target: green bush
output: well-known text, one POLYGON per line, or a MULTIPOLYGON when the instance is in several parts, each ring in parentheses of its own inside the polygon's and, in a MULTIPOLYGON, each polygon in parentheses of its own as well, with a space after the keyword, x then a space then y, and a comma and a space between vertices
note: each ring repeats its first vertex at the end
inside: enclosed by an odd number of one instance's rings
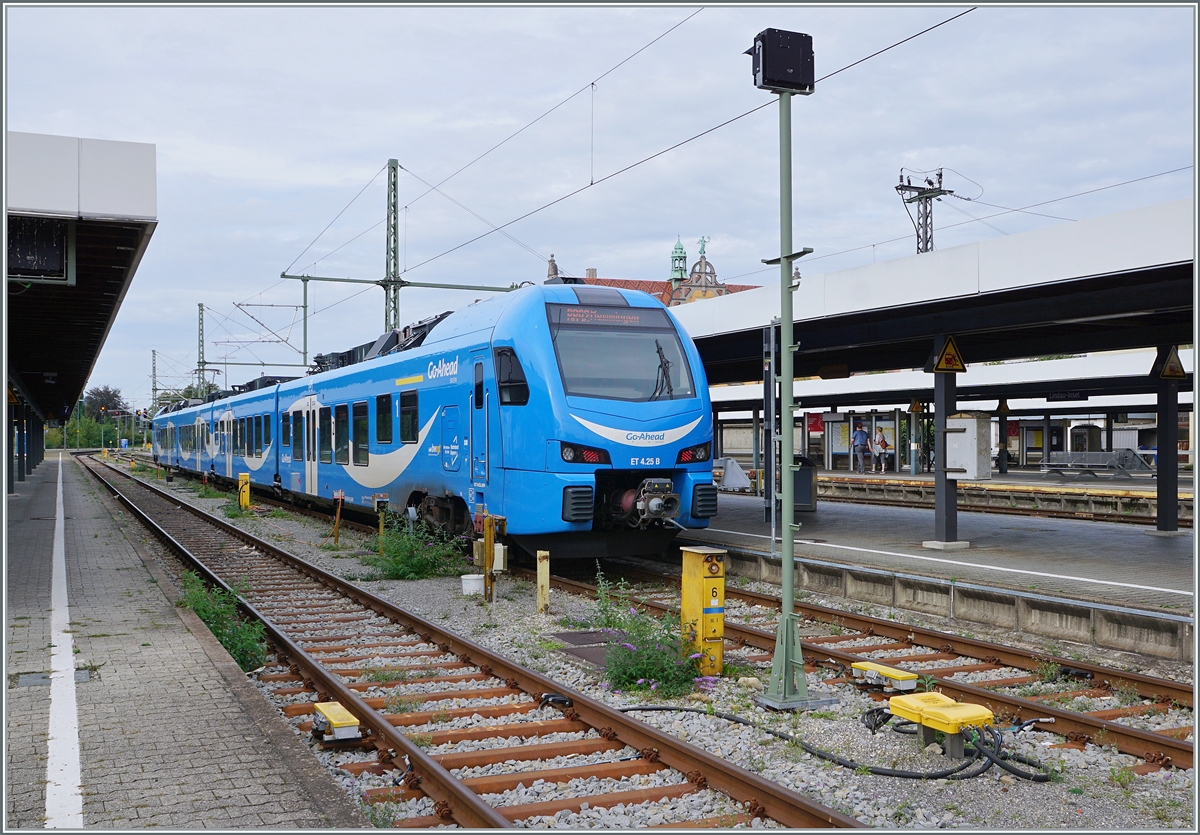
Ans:
POLYGON ((691 647, 683 644, 678 619, 670 616, 656 617, 639 611, 632 605, 627 584, 622 580, 615 589, 598 571, 597 576, 597 618, 603 631, 608 633, 605 675, 612 689, 647 690, 667 698, 676 697, 692 691, 696 686, 699 679, 699 653, 691 653, 691 647))
POLYGON ((382 579, 401 580, 414 580, 440 576, 455 576, 467 573, 470 567, 462 551, 469 540, 460 540, 419 523, 410 531, 405 520, 395 514, 389 513, 386 518, 383 539, 383 554, 378 554, 378 538, 373 546, 374 554, 361 557, 362 563, 378 570, 382 579))
POLYGON ((183 594, 180 599, 180 605, 192 609, 244 671, 250 671, 266 664, 265 628, 261 623, 245 620, 237 613, 237 595, 232 592, 216 588, 209 589, 196 573, 189 571, 182 575, 183 594))

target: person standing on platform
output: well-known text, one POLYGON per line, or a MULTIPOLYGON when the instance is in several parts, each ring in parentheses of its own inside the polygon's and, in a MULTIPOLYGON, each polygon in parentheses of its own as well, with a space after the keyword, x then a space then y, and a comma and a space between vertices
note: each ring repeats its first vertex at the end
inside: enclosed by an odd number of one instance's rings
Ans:
POLYGON ((868 443, 868 434, 862 427, 862 423, 856 423, 855 428, 851 440, 853 453, 856 457, 857 465, 857 471, 860 475, 865 473, 865 462, 864 457, 868 443))
POLYGON ((887 468, 887 453, 888 443, 881 427, 877 427, 872 449, 872 473, 876 472, 876 466, 878 462, 880 472, 885 472, 887 468))

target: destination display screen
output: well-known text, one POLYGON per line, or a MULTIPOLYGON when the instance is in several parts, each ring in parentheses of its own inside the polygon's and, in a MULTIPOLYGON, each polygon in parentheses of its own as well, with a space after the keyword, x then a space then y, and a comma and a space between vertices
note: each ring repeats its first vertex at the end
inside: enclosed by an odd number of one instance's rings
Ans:
POLYGON ((622 328, 642 328, 673 329, 662 309, 648 308, 547 304, 548 317, 552 325, 566 325, 595 326, 622 328))

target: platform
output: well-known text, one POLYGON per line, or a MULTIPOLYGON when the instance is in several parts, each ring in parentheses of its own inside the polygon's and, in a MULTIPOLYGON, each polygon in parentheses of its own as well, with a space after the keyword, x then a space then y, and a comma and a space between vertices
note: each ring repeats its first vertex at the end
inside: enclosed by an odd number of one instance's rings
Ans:
POLYGON ((68 454, 61 458, 61 504, 59 453, 51 453, 7 500, 7 655, 5 828, 249 828, 356 828, 370 825, 298 738, 289 731, 194 614, 173 605, 173 588, 143 541, 147 536, 68 454), (65 590, 70 622, 60 595, 65 590))
MULTIPOLYGON (((1067 596, 1108 604, 1191 611, 1194 591, 1194 532, 1186 529, 1177 537, 1160 538, 1148 535, 1149 527, 1114 523, 960 512, 958 519, 959 538, 971 542, 970 549, 948 556, 923 549, 920 543, 933 537, 933 510, 821 501, 816 512, 797 514, 796 555, 823 560, 1067 596)), ((682 537, 770 552, 770 522, 764 522, 763 500, 756 497, 721 493, 717 513, 706 532, 692 531, 682 537)))

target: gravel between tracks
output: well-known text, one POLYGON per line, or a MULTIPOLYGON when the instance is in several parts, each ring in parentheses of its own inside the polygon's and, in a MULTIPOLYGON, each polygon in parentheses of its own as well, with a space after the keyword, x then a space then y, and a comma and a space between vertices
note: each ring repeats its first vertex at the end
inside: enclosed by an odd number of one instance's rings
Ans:
MULTIPOLYGON (((1090 743, 1083 750, 1055 747, 1062 740, 1050 734, 1029 731, 1016 740, 1006 733, 1005 748, 1039 759, 1059 772, 1051 783, 1034 783, 1014 778, 995 768, 975 779, 963 781, 901 779, 858 773, 815 757, 760 730, 698 713, 659 712, 634 714, 640 719, 877 828, 1085 829, 1195 829, 1195 772, 1170 769, 1135 777, 1129 771, 1139 760, 1090 743)), ((566 617, 586 619, 593 609, 590 600, 552 591, 550 615, 537 615, 532 584, 506 577, 499 581, 494 605, 463 595, 456 577, 407 582, 370 580, 371 571, 357 560, 368 540, 358 532, 343 530, 338 552, 318 547, 327 537, 329 525, 307 517, 279 515, 233 519, 233 523, 444 627, 615 707, 644 703, 642 694, 611 692, 593 667, 560 651, 550 635, 568 630, 559 621, 566 617)), ((822 684, 827 672, 808 676, 810 695, 838 695, 838 708, 797 715, 769 712, 752 704, 753 691, 728 680, 720 681, 710 695, 713 708, 749 719, 760 727, 797 734, 810 744, 866 764, 922 771, 946 768, 949 759, 924 752, 914 737, 884 730, 872 736, 857 719, 863 711, 877 704, 851 687, 822 684)), ((678 805, 712 793, 702 792, 645 810, 589 811, 519 824, 565 828, 615 828, 646 825, 654 814, 666 822, 677 819, 678 805)), ((1033 648, 1179 680, 1191 680, 1191 667, 1097 652, 1086 646, 1033 644, 1033 648)), ((1019 637, 971 625, 969 633, 936 618, 923 618, 923 625, 1019 646, 1019 637)), ((180 498, 220 516, 225 499, 198 499, 194 487, 180 480, 167 486, 180 498)), ((391 785, 390 778, 365 775, 357 778, 339 770, 338 779, 354 797, 371 787, 391 785)), ((371 817, 384 821, 404 805, 404 816, 429 814, 429 804, 416 801, 405 804, 380 804, 371 817)), ((860 606, 809 596, 807 601, 889 617, 887 608, 860 606)), ((496 773, 509 763, 481 769, 463 769, 462 776, 496 773)), ((778 588, 731 579, 730 583, 777 594, 778 588)), ((682 699, 652 703, 705 708, 704 703, 682 699)), ((894 610, 890 615, 902 623, 912 614, 894 610)), ((620 758, 620 752, 606 752, 594 761, 620 758)), ((716 801, 711 814, 733 812, 716 801)), ((1164 720, 1191 722, 1190 712, 1164 720)), ((765 682, 770 668, 760 664, 760 676, 765 682)), ((727 651, 727 661, 739 656, 727 651)))

